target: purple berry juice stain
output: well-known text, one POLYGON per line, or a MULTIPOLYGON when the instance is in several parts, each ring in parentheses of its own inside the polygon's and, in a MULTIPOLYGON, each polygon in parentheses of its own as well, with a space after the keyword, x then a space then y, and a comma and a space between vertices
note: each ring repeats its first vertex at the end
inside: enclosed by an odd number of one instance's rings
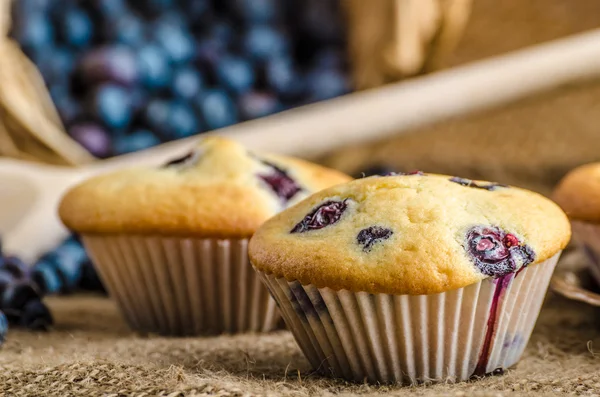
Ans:
MULTIPOLYGON (((501 300, 506 290, 514 277, 514 273, 510 273, 493 280, 495 287, 486 328, 486 333, 484 339, 483 344, 476 367, 472 376, 483 376, 487 374, 486 370, 491 353, 492 347, 492 340, 494 336, 498 319, 501 300)), ((494 372, 498 370, 497 368, 494 372)))
POLYGON ((535 254, 529 246, 521 243, 516 236, 494 226, 474 226, 467 232, 465 248, 479 271, 488 276, 499 277, 513 272, 517 270, 518 261, 521 263, 521 268, 525 267, 535 259, 535 254))
POLYGON ((294 197, 295 195, 303 190, 297 183, 286 171, 274 164, 264 160, 259 160, 265 165, 271 168, 272 172, 267 174, 259 174, 258 177, 266 183, 276 195, 286 203, 294 197))
POLYGON ((305 216, 303 220, 296 225, 289 233, 301 233, 313 230, 317 230, 335 224, 341 217, 348 207, 347 200, 339 201, 332 200, 324 203, 313 209, 310 213, 305 216))
POLYGON ((487 184, 479 184, 472 180, 464 178, 457 177, 453 177, 448 180, 450 181, 459 184, 463 186, 491 191, 495 191, 499 188, 507 188, 507 185, 491 182, 487 184))
POLYGON ((386 240, 393 235, 393 230, 379 226, 371 226, 360 231, 357 236, 357 240, 358 244, 362 246, 365 253, 371 251, 373 245, 384 240, 386 240))
POLYGON ((514 278, 535 259, 535 253, 528 245, 524 244, 513 234, 507 232, 495 226, 483 226, 479 225, 473 227, 467 232, 465 248, 478 269, 484 274, 495 278, 494 283, 495 287, 486 328, 486 332, 483 344, 473 376, 486 376, 486 370, 492 348, 492 342, 499 315, 499 306, 506 290, 514 278), (521 266, 517 269, 519 262, 521 266))

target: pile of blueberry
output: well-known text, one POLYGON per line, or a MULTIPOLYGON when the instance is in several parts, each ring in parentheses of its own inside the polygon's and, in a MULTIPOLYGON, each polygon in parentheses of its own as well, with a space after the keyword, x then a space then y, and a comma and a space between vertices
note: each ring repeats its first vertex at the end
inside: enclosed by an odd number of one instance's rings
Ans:
POLYGON ((5 255, 2 251, 0 246, 0 343, 4 341, 8 327, 8 323, 34 330, 47 329, 53 322, 50 312, 42 301, 43 293, 33 279, 31 269, 22 261, 18 258, 14 256, 5 255))
POLYGON ((60 245, 52 251, 44 255, 32 266, 31 273, 31 277, 43 294, 68 294, 80 290, 105 292, 104 288, 98 276, 79 239, 75 236, 71 236, 60 245))
POLYGON ((0 243, 0 346, 4 340, 9 324, 35 330, 44 330, 53 324, 52 315, 41 299, 48 294, 65 294, 83 290, 106 293, 98 276, 81 243, 75 235, 67 239, 53 251, 44 255, 30 267, 17 257, 4 254, 0 243))
POLYGON ((14 2, 11 35, 39 68, 69 134, 97 156, 101 158, 146 148, 156 144, 267 115, 297 106, 339 96, 349 91, 348 68, 345 47, 345 30, 338 0, 22 0, 14 2))

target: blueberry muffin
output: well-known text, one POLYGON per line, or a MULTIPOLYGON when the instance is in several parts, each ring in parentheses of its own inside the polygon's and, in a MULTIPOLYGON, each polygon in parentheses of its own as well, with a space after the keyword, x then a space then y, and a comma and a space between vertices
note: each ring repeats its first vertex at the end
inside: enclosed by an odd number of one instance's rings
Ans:
POLYGON ((94 177, 73 188, 64 196, 59 209, 60 217, 67 227, 80 235, 110 293, 117 301, 130 325, 136 330, 171 335, 194 335, 226 332, 265 331, 272 329, 277 319, 274 303, 249 265, 247 257, 247 241, 265 220, 316 191, 352 179, 346 175, 301 160, 250 152, 236 142, 222 138, 211 137, 204 139, 189 153, 158 168, 129 169, 94 177))
POLYGON ((590 270, 595 279, 600 283, 600 163, 592 163, 575 168, 564 176, 555 188, 552 197, 566 213, 571 222, 575 242, 580 246, 587 257, 590 270))
POLYGON ((570 239, 570 226, 565 214, 551 201, 533 192, 494 183, 417 172, 410 174, 368 177, 326 189, 275 216, 261 226, 250 241, 249 254, 251 262, 277 301, 285 321, 312 365, 323 373, 356 381, 408 383, 449 380, 457 381, 504 370, 518 361, 527 343, 542 304, 551 275, 562 250, 570 239))

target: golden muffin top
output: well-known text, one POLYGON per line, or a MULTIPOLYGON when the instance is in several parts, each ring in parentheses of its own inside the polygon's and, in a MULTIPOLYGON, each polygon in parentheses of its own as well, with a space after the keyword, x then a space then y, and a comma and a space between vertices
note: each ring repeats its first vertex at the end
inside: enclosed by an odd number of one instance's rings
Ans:
POLYGON ((571 231, 567 216, 552 201, 534 192, 493 183, 432 174, 413 173, 408 175, 377 176, 360 179, 323 190, 275 216, 261 226, 250 241, 249 253, 252 264, 261 271, 321 288, 344 289, 356 292, 420 295, 445 292, 467 286, 488 277, 499 277, 551 258, 566 246, 570 239, 571 231))
POLYGON ((562 208, 571 219, 596 223, 600 222, 600 163, 591 163, 575 168, 565 175, 556 187, 553 193, 552 197, 562 208))
POLYGON ((208 137, 201 140, 191 152, 158 168, 134 168, 96 176, 76 186, 66 193, 60 205, 59 215, 68 228, 81 233, 107 233, 150 234, 203 237, 250 237, 264 221, 285 208, 298 202, 312 193, 327 187, 352 180, 348 175, 301 160, 280 156, 252 153, 236 142, 220 137, 208 137))

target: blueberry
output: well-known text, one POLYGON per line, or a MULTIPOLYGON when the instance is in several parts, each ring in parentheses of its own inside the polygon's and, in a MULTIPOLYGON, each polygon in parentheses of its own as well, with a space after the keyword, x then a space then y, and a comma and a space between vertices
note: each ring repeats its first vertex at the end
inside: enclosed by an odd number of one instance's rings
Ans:
POLYGON ((4 269, 0 269, 0 292, 6 289, 7 286, 15 281, 13 274, 4 269))
POLYGON ((156 145, 160 144, 160 140, 150 131, 141 129, 143 130, 137 130, 128 135, 121 135, 114 138, 114 149, 117 154, 123 154, 146 149, 156 145))
POLYGON ((252 88, 255 81, 255 75, 252 66, 245 60, 241 58, 228 56, 221 59, 218 63, 216 68, 217 80, 219 84, 232 92, 238 94, 245 92, 252 88))
POLYGON ((240 97, 238 103, 240 113, 243 119, 248 120, 266 116, 275 113, 280 110, 280 105, 275 96, 271 94, 263 92, 257 92, 253 91, 245 94, 240 97))
POLYGON ((12 33, 13 37, 17 40, 25 52, 29 55, 36 53, 38 51, 44 50, 53 44, 54 38, 54 33, 53 26, 47 15, 41 12, 35 12, 21 16, 13 22, 12 33))
POLYGON ((31 277, 33 282, 34 282, 42 294, 56 294, 65 289, 63 280, 56 267, 53 263, 46 259, 42 259, 35 264, 33 268, 31 277))
POLYGON ((242 18, 245 22, 254 23, 265 23, 272 22, 278 14, 277 5, 277 0, 235 0, 234 5, 237 15, 242 18))
POLYGON ((135 56, 132 50, 120 45, 116 45, 97 48, 86 54, 79 63, 78 70, 83 80, 88 84, 95 84, 105 82, 112 82, 124 85, 132 85, 137 79, 138 71, 135 56))
POLYGON ((211 8, 208 0, 180 0, 182 7, 185 11, 191 21, 200 25, 202 21, 206 18, 210 16, 211 12, 211 8))
POLYGON ((19 279, 26 278, 29 274, 29 267, 22 260, 15 256, 8 256, 3 258, 2 268, 8 272, 12 275, 14 279, 19 279))
POLYGON ((301 77, 294 68, 294 64, 292 59, 287 57, 275 57, 268 60, 264 67, 264 78, 266 81, 268 87, 284 99, 295 99, 301 96, 304 89, 301 77))
POLYGON ((288 51, 289 47, 289 44, 284 34, 268 26, 258 25, 250 28, 246 33, 244 40, 244 49, 249 56, 257 60, 263 60, 275 56, 280 56, 288 51))
POLYGON ((195 55, 195 43, 189 32, 178 26, 168 23, 158 23, 153 29, 153 37, 172 62, 177 63, 189 62, 195 55))
POLYGON ((174 72, 172 87, 173 93, 180 98, 188 100, 196 98, 200 92, 203 86, 203 80, 201 75, 198 70, 190 67, 183 67, 174 72))
POLYGON ((303 190, 293 178, 289 176, 287 171, 270 162, 262 160, 262 163, 270 168, 269 172, 265 173, 261 173, 257 176, 266 183, 276 195, 286 203, 303 190))
POLYGON ((197 102, 198 109, 207 128, 211 130, 228 126, 236 123, 238 119, 236 108, 233 102, 227 93, 222 90, 215 89, 213 90, 205 91, 199 98, 197 102))
POLYGON ((312 63, 314 68, 334 69, 343 70, 346 65, 345 53, 339 49, 335 47, 328 47, 330 48, 325 48, 317 53, 316 53, 312 63))
POLYGON ((173 4, 173 0, 144 0, 146 1, 134 2, 136 7, 144 14, 153 17, 158 16, 163 13, 172 8, 173 4))
POLYGON ((149 103, 143 113, 142 117, 145 124, 152 132, 164 134, 169 129, 168 122, 169 124, 170 110, 169 104, 167 101, 160 99, 152 99, 149 103))
POLYGON ((522 267, 526 266, 535 259, 535 253, 528 245, 522 244, 516 236, 494 226, 481 226, 477 225, 468 230, 465 239, 465 248, 476 266, 482 273, 488 276, 500 277, 517 270, 519 263, 522 267))
POLYGON ((112 20, 107 21, 103 29, 103 35, 109 42, 118 43, 129 46, 133 48, 138 48, 143 43, 146 34, 146 30, 143 22, 136 16, 125 12, 124 14, 117 16, 112 20))
POLYGON ((79 102, 73 98, 64 86, 57 86, 50 90, 51 97, 62 121, 64 124, 69 125, 78 119, 82 114, 82 108, 79 102))
POLYGON ((91 261, 87 261, 83 266, 82 271, 82 275, 80 285, 81 290, 96 291, 106 293, 105 287, 103 286, 102 282, 97 273, 91 261))
POLYGON ((146 45, 139 50, 138 55, 138 65, 140 76, 145 87, 152 89, 161 88, 168 85, 170 78, 170 71, 168 59, 166 54, 160 47, 152 45, 146 45))
POLYGON ((216 39, 204 39, 198 42, 196 50, 196 60, 198 64, 203 70, 213 72, 216 70, 216 66, 218 62, 222 57, 225 50, 223 43, 216 39))
POLYGON ((69 135, 76 141, 88 150, 92 155, 102 158, 106 157, 110 155, 110 138, 107 132, 99 125, 91 123, 81 123, 72 125, 68 130, 69 135))
POLYGON ((307 77, 307 88, 310 102, 325 100, 329 99, 348 93, 350 90, 350 85, 345 75, 340 71, 328 69, 316 69, 309 73, 307 77))
POLYGON ((127 90, 119 86, 112 84, 104 84, 96 89, 92 97, 90 105, 92 114, 99 120, 100 120, 108 127, 112 129, 117 129, 126 127, 132 119, 132 100, 127 90))
POLYGON ((509 186, 493 182, 488 183, 484 184, 479 184, 472 180, 464 178, 457 177, 453 177, 449 179, 450 181, 461 185, 467 187, 491 191, 495 191, 499 188, 505 188, 509 186))
POLYGON ((187 137, 198 132, 199 128, 198 120, 194 111, 191 107, 182 102, 174 101, 169 105, 169 114, 167 126, 168 126, 167 133, 165 138, 169 140, 187 137))
POLYGON ((33 61, 38 65, 38 68, 47 84, 59 84, 64 85, 68 84, 68 79, 74 68, 74 58, 73 53, 66 48, 62 47, 56 47, 49 51, 44 51, 34 56, 33 61))
POLYGON ((338 222, 345 211, 346 211, 348 204, 347 199, 340 201, 334 200, 328 201, 315 208, 300 222, 289 232, 292 233, 301 233, 313 230, 317 230, 334 224, 338 222))
POLYGON ((49 10, 53 0, 20 0, 18 1, 12 2, 14 16, 20 17, 22 16, 26 16, 29 14, 37 12, 47 13, 49 10))
POLYGON ((372 226, 361 230, 360 231, 357 236, 357 243, 362 246, 363 252, 370 252, 374 244, 389 239, 393 234, 393 230, 379 226, 372 226))
POLYGON ((8 331, 9 324, 6 316, 1 310, 0 313, 0 345, 2 345, 6 340, 6 338, 8 331))
POLYGON ((231 24, 227 22, 223 21, 214 21, 208 33, 208 37, 214 40, 222 46, 222 48, 225 48, 231 44, 236 37, 235 32, 231 24))
POLYGON ((311 0, 302 3, 302 7, 298 18, 302 34, 312 41, 313 46, 328 45, 341 45, 344 41, 344 27, 340 15, 337 2, 325 0, 311 0))
POLYGON ((93 0, 93 4, 96 11, 105 17, 110 17, 123 14, 128 11, 127 5, 124 0, 93 0))
POLYGON ((59 34, 63 42, 75 48, 81 48, 87 46, 91 41, 93 37, 94 29, 93 23, 90 17, 84 10, 71 6, 62 11, 60 14, 59 34))
POLYGON ((29 302, 23 307, 19 320, 19 325, 30 330, 47 330, 53 323, 53 319, 49 310, 45 304, 39 300, 34 300, 29 302))
POLYGON ((6 314, 10 314, 13 312, 21 311, 29 301, 40 300, 40 293, 35 289, 34 285, 27 282, 15 282, 7 287, 2 295, 2 303, 1 308, 6 314))

